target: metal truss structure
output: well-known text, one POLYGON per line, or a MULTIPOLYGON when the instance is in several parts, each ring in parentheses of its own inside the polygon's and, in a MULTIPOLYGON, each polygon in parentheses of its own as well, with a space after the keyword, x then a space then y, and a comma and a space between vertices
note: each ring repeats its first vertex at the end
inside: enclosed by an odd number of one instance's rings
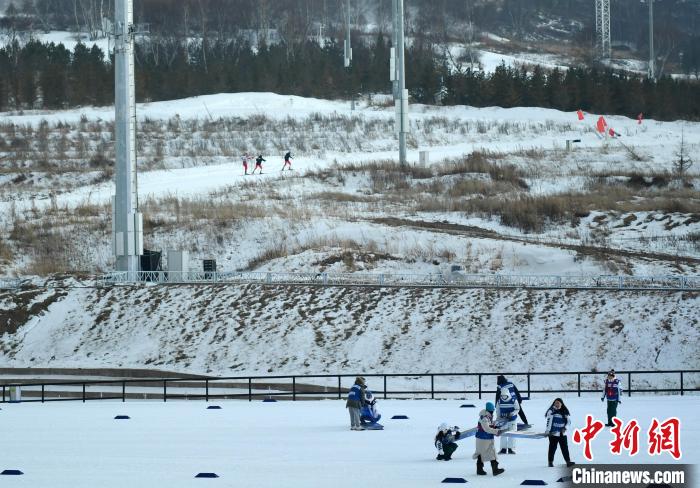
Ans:
POLYGON ((700 291, 700 276, 682 276, 678 275, 660 276, 575 275, 517 275, 495 274, 465 274, 461 273, 441 274, 380 274, 358 273, 329 273, 209 272, 139 272, 135 274, 124 272, 113 272, 100 277, 99 285, 169 284, 238 285, 257 284, 271 286, 330 286, 345 287, 356 286, 410 288, 423 287, 427 288, 500 289, 580 289, 669 291, 700 291))
POLYGON ((611 55, 611 43, 610 20, 610 0, 595 0, 596 18, 596 53, 600 59, 610 59, 611 55))

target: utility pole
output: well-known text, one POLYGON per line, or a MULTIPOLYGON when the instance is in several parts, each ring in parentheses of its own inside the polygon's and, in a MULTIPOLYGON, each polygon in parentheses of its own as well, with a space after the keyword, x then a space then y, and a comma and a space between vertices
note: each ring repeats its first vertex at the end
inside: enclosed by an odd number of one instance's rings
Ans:
POLYGON ((349 93, 351 100, 351 111, 355 111, 355 105, 354 94, 352 84, 352 74, 350 68, 352 60, 351 34, 350 25, 350 0, 346 0, 346 19, 346 35, 344 43, 344 65, 347 71, 349 82, 348 84, 350 93, 349 93))
POLYGON ((344 45, 344 64, 345 68, 349 68, 351 64, 352 58, 351 38, 350 27, 350 0, 346 0, 346 33, 344 45))
POLYGON ((392 92, 393 100, 395 101, 399 98, 398 93, 398 78, 396 58, 397 36, 397 4, 398 0, 392 0, 392 35, 390 53, 390 81, 392 81, 392 92))
POLYGON ((611 58, 611 44, 610 21, 610 0, 595 0, 596 18, 596 52, 599 59, 608 60, 611 58))
POLYGON ((115 44, 115 151, 116 155, 115 172, 115 184, 116 190, 112 206, 112 241, 114 254, 116 258, 115 266, 117 271, 127 271, 131 280, 135 279, 140 267, 139 256, 143 254, 143 237, 142 216, 138 209, 136 169, 136 128, 134 72, 134 37, 136 29, 133 23, 133 0, 116 0, 114 32, 115 44))
POLYGON ((653 8, 654 0, 647 0, 649 7, 649 54, 648 71, 648 75, 651 80, 656 80, 655 58, 654 47, 654 25, 653 8))
POLYGON ((404 30, 404 0, 392 0, 395 9, 393 13, 394 19, 394 35, 396 43, 392 49, 392 60, 393 60, 391 73, 394 84, 394 96, 396 113, 395 130, 398 134, 399 140, 399 161, 403 167, 406 163, 406 135, 409 129, 408 118, 408 92, 405 87, 405 53, 404 30))

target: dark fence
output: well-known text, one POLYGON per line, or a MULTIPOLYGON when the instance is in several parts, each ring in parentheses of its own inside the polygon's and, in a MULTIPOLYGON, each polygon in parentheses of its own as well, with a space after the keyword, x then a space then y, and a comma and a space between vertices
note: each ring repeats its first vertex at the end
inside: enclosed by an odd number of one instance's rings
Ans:
MULTIPOLYGON (((151 400, 190 400, 241 399, 250 401, 262 399, 299 400, 343 398, 357 374, 330 375, 313 375, 188 378, 151 378, 120 380, 17 382, 2 384, 2 403, 10 401, 10 388, 20 386, 23 402, 77 401, 142 399, 151 400)), ((601 393, 605 372, 580 372, 468 373, 398 374, 363 374, 376 397, 388 398, 463 398, 467 395, 490 396, 494 394, 497 374, 503 374, 518 386, 522 395, 528 397, 534 394, 568 393, 573 394, 601 393), (460 383, 465 388, 455 389, 455 383, 460 383)), ((671 393, 683 395, 700 391, 700 370, 659 370, 655 371, 619 371, 616 375, 623 380, 624 395, 671 393)))

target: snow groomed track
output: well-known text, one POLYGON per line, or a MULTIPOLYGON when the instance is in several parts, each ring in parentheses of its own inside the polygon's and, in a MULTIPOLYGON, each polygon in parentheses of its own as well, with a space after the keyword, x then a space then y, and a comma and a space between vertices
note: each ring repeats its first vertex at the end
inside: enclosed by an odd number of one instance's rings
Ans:
MULTIPOLYGON (((344 400, 309 402, 216 401, 220 409, 207 409, 205 402, 115 402, 32 404, 3 404, 0 419, 7 446, 0 461, 0 470, 11 469, 22 471, 22 476, 1 476, 2 487, 107 488, 167 486, 173 488, 212 486, 269 488, 326 487, 356 487, 360 478, 375 486, 419 488, 440 487, 444 478, 464 478, 470 487, 518 488, 525 479, 543 480, 550 486, 560 486, 557 480, 566 474, 560 453, 555 456, 555 468, 547 468, 547 441, 543 439, 517 439, 516 454, 499 456, 500 465, 507 471, 498 477, 475 475, 473 439, 463 440, 450 462, 437 462, 432 440, 441 421, 467 429, 474 426, 485 400, 469 399, 477 408, 460 408, 463 400, 378 401, 379 411, 386 420, 384 431, 351 432, 344 400), (215 473, 216 480, 195 478, 200 473, 215 473), (396 414, 406 415, 408 419, 390 420, 396 414)), ((605 428, 591 444, 595 464, 700 463, 700 429, 694 419, 700 404, 699 396, 646 396, 624 400, 618 414, 626 423, 635 418, 641 427, 639 453, 632 458, 624 449, 621 455, 610 454, 611 431, 605 428), (655 456, 648 455, 646 434, 653 417, 663 420, 674 415, 681 420, 681 460, 675 461, 668 452, 655 456)), ((604 420, 605 408, 598 396, 579 398, 563 396, 572 414, 572 430, 584 427, 587 413, 604 420)), ((556 395, 540 395, 523 403, 534 433, 544 429, 544 413, 556 395)), ((569 437, 572 460, 585 465, 582 447, 569 437)))

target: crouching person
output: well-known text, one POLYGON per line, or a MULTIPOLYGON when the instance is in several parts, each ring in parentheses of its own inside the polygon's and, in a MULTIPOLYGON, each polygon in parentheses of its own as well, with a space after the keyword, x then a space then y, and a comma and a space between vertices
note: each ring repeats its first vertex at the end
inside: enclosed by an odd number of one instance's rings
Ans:
POLYGON ((460 433, 458 427, 449 427, 446 423, 442 423, 438 428, 438 432, 435 438, 435 445, 438 450, 437 460, 441 460, 450 461, 453 453, 454 453, 458 446, 455 441, 460 438, 460 433))
POLYGON ((480 411, 476 434, 475 451, 473 457, 477 462, 477 475, 486 475, 484 468, 484 462, 490 462, 493 475, 496 476, 504 472, 504 469, 498 467, 498 463, 494 443, 494 436, 500 435, 501 431, 494 426, 493 415, 495 408, 491 402, 488 402, 484 410, 480 411))

